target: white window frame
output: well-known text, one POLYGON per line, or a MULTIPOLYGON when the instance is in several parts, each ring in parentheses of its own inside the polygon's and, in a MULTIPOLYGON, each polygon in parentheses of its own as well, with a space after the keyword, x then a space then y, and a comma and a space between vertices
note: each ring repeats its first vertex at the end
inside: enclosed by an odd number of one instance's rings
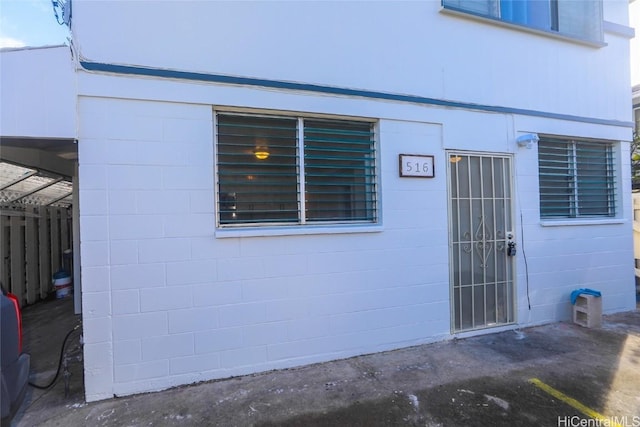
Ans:
POLYGON ((312 114, 284 111, 245 109, 230 107, 222 107, 213 109, 214 163, 215 172, 214 178, 216 237, 261 236, 268 236, 304 234, 326 234, 382 231, 381 210, 379 200, 379 193, 380 189, 378 121, 374 119, 339 115, 332 115, 312 114), (290 119, 297 119, 297 150, 298 211, 300 220, 296 222, 267 222, 263 224, 255 223, 221 224, 219 208, 220 204, 218 153, 218 115, 227 115, 290 119), (373 168, 375 176, 371 183, 367 184, 373 187, 373 216, 373 220, 309 221, 306 217, 305 185, 304 138, 304 128, 303 124, 305 120, 335 120, 347 122, 357 122, 369 124, 372 128, 373 140, 373 168))
MULTIPOLYGON (((538 173, 540 186, 539 191, 539 205, 540 219, 544 225, 554 225, 565 224, 569 222, 578 224, 595 223, 619 222, 619 211, 618 200, 620 188, 618 172, 617 168, 619 155, 618 150, 619 145, 612 141, 593 140, 581 138, 567 138, 541 135, 538 145, 538 173), (580 193, 581 186, 585 184, 585 179, 581 180, 579 176, 580 167, 577 154, 580 144, 600 144, 608 151, 605 165, 607 169, 606 174, 606 192, 601 195, 607 199, 608 213, 590 214, 581 212, 585 196, 580 193), (543 177, 541 170, 542 165, 540 148, 541 142, 564 144, 567 150, 566 161, 566 167, 570 169, 570 181, 566 188, 572 191, 567 193, 567 204, 563 207, 570 213, 560 215, 546 214, 542 211, 550 209, 549 204, 543 207, 549 200, 542 201, 544 191, 542 187, 543 177)), ((547 193, 546 196, 559 196, 559 193, 547 193)), ((556 155, 551 152, 547 152, 546 155, 556 155)), ((552 166, 548 164, 544 165, 548 168, 552 166)))

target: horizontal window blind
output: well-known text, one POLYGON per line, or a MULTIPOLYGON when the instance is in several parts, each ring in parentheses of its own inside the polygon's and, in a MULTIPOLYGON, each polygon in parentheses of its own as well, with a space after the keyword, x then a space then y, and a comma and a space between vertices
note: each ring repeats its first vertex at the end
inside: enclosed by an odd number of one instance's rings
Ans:
POLYGON ((556 216, 563 217, 567 217, 571 216, 573 195, 575 186, 573 170, 573 157, 566 143, 549 141, 550 140, 540 140, 538 144, 539 154, 539 174, 540 196, 540 208, 542 217, 551 217, 556 216))
POLYGON ((585 217, 610 217, 615 215, 615 198, 616 194, 614 161, 612 144, 606 143, 572 141, 553 139, 541 139, 538 144, 539 162, 540 205, 541 217, 549 218, 558 217, 562 218, 585 217))
POLYGON ((218 207, 220 224, 275 222, 296 222, 300 219, 298 213, 297 144, 297 120, 286 118, 272 118, 256 116, 228 115, 219 114, 217 120, 218 207))
POLYGON ((354 220, 371 221, 375 219, 374 201, 375 193, 375 157, 373 133, 369 123, 334 121, 304 120, 304 148, 306 203, 306 218, 311 221, 315 220, 326 221, 350 219, 354 220))
POLYGON ((372 222, 376 220, 376 192, 375 141, 372 123, 359 121, 263 116, 234 113, 218 113, 216 123, 217 140, 216 153, 218 195, 217 200, 218 222, 220 226, 269 224, 303 224, 319 222, 372 222))

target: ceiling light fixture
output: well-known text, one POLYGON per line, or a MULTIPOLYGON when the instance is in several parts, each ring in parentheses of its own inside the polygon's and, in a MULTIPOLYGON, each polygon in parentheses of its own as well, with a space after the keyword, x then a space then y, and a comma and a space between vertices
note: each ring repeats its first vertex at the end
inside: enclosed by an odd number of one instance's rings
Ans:
POLYGON ((259 160, 265 160, 271 155, 266 147, 259 146, 261 147, 256 147, 253 153, 255 157, 259 160))

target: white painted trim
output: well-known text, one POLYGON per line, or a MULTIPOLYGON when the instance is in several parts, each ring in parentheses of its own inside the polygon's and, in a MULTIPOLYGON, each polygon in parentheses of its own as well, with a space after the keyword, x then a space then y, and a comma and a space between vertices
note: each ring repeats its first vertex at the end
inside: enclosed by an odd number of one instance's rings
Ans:
POLYGON ((605 225, 620 224, 624 224, 630 222, 626 219, 620 218, 606 219, 588 218, 583 219, 542 220, 541 219, 540 225, 544 227, 563 226, 573 226, 596 225, 605 225))
POLYGON ((302 235, 339 234, 366 233, 376 233, 384 231, 383 225, 355 225, 351 224, 343 225, 332 224, 334 225, 302 226, 269 227, 233 228, 218 229, 214 232, 216 238, 256 237, 279 236, 302 235))

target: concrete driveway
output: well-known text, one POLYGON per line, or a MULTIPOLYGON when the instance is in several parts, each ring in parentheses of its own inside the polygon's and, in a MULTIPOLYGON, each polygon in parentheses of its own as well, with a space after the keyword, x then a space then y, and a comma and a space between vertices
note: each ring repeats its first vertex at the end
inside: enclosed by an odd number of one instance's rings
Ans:
POLYGON ((198 384, 155 393, 120 398, 87 404, 83 400, 80 366, 74 368, 69 395, 65 398, 63 380, 47 391, 33 389, 13 425, 18 426, 205 426, 488 426, 609 426, 640 427, 640 310, 605 317, 601 329, 588 329, 569 323, 560 323, 431 344, 322 364, 198 384))

